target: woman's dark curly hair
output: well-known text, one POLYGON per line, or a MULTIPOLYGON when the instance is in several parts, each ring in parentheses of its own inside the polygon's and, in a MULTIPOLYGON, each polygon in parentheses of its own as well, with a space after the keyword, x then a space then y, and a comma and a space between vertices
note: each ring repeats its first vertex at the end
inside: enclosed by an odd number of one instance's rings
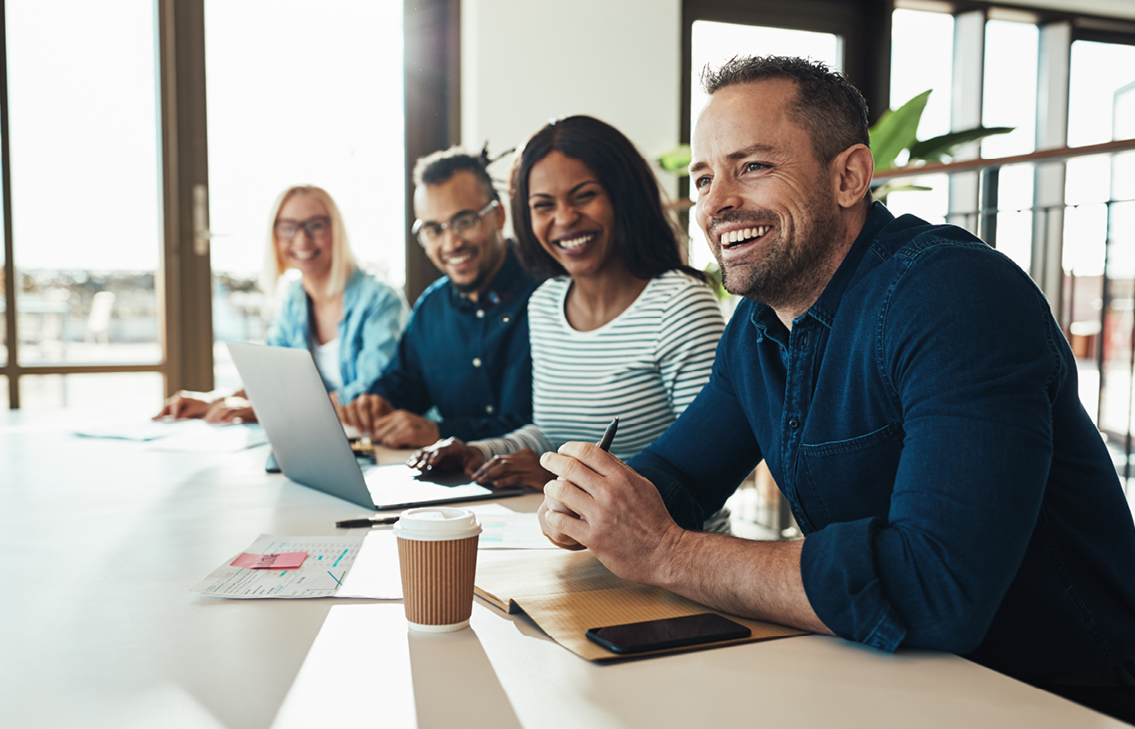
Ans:
POLYGON ((526 269, 539 278, 563 275, 567 272, 544 250, 533 231, 529 206, 529 178, 533 166, 554 151, 583 162, 594 172, 611 201, 615 216, 614 244, 616 250, 632 274, 639 279, 648 280, 670 270, 680 270, 702 281, 706 280, 703 273, 683 263, 677 230, 663 208, 659 186, 648 164, 627 137, 610 125, 591 117, 579 115, 553 121, 534 134, 514 158, 510 181, 511 211, 519 258, 526 269))

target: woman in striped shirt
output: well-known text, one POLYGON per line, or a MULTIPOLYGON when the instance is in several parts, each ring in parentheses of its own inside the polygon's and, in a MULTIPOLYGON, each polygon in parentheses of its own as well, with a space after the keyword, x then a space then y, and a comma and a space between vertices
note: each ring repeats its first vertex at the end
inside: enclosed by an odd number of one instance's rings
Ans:
POLYGON ((628 138, 608 124, 587 116, 575 116, 549 123, 528 141, 514 160, 510 188, 512 216, 521 262, 535 275, 549 278, 529 299, 530 340, 533 364, 533 423, 500 438, 469 443, 448 439, 416 452, 407 463, 421 469, 463 470, 483 485, 523 485, 538 489, 554 477, 538 464, 539 455, 571 440, 597 441, 614 415, 621 421, 611 452, 625 460, 640 452, 666 430, 708 381, 717 343, 725 325, 717 302, 702 273, 683 264, 678 237, 662 206, 659 188, 649 166, 628 138))

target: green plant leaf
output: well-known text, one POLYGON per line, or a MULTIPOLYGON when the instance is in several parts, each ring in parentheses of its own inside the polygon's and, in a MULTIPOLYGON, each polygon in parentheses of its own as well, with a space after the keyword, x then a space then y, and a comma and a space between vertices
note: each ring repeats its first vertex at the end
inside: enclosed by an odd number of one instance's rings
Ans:
POLYGON ((989 128, 980 126, 971 129, 946 134, 923 141, 918 142, 910 147, 910 158, 914 160, 939 161, 946 155, 951 155, 959 146, 983 139, 990 136, 1012 132, 1016 127, 995 127, 989 128))
POLYGON ((871 148, 877 172, 894 168, 895 159, 901 152, 917 142, 917 129, 929 96, 932 90, 927 90, 913 98, 897 110, 888 110, 883 113, 879 120, 869 131, 871 148))
POLYGON ((711 262, 702 269, 709 279, 709 283, 716 297, 720 302, 728 299, 733 295, 724 289, 721 278, 721 272, 719 266, 716 262, 711 262))
POLYGON ((689 145, 681 145, 661 155, 658 160, 659 165, 665 170, 681 177, 688 175, 688 167, 692 159, 691 150, 689 145))

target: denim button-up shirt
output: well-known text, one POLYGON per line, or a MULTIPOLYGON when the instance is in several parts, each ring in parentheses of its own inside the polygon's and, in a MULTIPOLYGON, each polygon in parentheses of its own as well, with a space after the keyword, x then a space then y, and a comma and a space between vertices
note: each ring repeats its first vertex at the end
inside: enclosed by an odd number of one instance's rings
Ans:
POLYGON ((446 276, 435 282, 419 297, 393 360, 369 391, 384 396, 394 407, 423 414, 435 407, 442 418, 438 428, 442 437, 455 437, 468 441, 502 435, 532 421, 532 382, 527 303, 539 282, 522 269, 510 244, 504 263, 475 303, 459 292, 446 276))
POLYGON ((631 465, 656 484, 676 521, 690 529, 719 507, 763 456, 805 535, 801 567, 805 593, 818 616, 835 634, 889 651, 904 646, 951 651, 1027 681, 1118 665, 1135 654, 1135 526, 1106 447, 1078 399, 1076 362, 1040 291, 1014 263, 957 227, 930 225, 909 215, 897 220, 877 203, 850 252, 815 304, 788 330, 765 305, 747 301, 739 306, 720 342, 710 382, 678 421, 631 465))
MULTIPOLYGON (((343 316, 338 326, 340 376, 343 384, 338 393, 341 402, 348 402, 366 391, 377 380, 392 357, 408 316, 408 308, 403 297, 389 285, 356 268, 343 291, 343 316)), ((289 284, 281 309, 268 333, 267 345, 311 349, 313 341, 312 329, 309 322, 310 301, 299 279, 289 284)))

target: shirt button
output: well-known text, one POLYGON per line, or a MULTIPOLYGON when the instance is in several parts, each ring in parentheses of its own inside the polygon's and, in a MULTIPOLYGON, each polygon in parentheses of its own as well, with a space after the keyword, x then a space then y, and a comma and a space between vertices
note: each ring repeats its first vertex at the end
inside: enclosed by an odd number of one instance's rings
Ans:
POLYGON ((481 308, 476 311, 476 317, 480 319, 480 318, 484 318, 484 312, 481 308))
POLYGON ((794 430, 798 429, 800 424, 799 420, 794 417, 789 420, 788 424, 791 429, 794 430))
POLYGON ((493 413, 494 409, 492 405, 488 405, 485 409, 486 413, 491 414, 493 413))
POLYGON ((472 361, 473 366, 476 367, 480 367, 482 363, 481 359, 479 358, 474 358, 472 361))

